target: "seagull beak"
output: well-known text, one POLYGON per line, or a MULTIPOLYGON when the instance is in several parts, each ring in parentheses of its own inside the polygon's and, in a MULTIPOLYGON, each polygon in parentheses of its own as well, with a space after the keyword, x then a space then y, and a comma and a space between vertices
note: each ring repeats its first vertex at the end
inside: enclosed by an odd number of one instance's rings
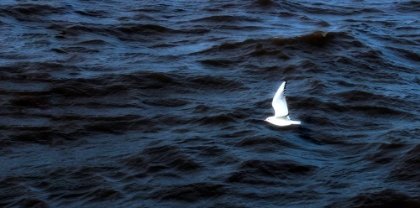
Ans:
POLYGON ((267 122, 267 120, 264 120, 264 122, 267 122))

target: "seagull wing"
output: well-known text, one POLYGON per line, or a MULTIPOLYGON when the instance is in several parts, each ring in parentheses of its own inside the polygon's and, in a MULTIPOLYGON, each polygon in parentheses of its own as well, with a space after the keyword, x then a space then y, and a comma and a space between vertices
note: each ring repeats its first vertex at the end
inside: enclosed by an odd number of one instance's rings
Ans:
POLYGON ((275 95, 272 102, 272 105, 275 111, 275 117, 283 117, 288 116, 288 109, 286 101, 285 93, 285 89, 286 81, 284 81, 280 86, 275 95))

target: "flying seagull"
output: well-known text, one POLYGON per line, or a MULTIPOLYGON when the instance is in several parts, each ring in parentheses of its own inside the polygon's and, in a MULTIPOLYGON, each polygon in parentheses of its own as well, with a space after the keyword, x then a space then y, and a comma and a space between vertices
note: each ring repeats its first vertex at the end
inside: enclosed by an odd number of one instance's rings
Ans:
POLYGON ((280 86, 275 95, 272 102, 272 105, 275 111, 275 115, 271 116, 264 120, 266 122, 279 126, 287 126, 295 124, 298 125, 302 123, 299 121, 294 121, 290 119, 286 100, 285 93, 284 95, 286 82, 285 80, 280 86))

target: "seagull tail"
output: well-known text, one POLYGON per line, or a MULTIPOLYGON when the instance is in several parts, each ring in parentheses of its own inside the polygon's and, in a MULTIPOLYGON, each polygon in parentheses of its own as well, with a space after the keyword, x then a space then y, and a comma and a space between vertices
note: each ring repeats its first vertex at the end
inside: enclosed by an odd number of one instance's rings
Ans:
POLYGON ((292 121, 293 123, 292 124, 300 125, 301 123, 301 121, 292 121))

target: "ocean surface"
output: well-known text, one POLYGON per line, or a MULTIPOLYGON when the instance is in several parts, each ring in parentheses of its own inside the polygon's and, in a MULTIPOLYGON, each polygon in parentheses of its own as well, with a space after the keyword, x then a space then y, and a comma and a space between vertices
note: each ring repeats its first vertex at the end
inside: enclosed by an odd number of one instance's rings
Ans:
POLYGON ((183 1, 55 0, 1 0, 0 8, 0 207, 277 207, 420 207, 420 1, 402 0, 328 0, 322 1, 250 0, 246 1, 196 0, 183 1), (262 121, 274 113, 270 101, 283 80, 288 80, 286 95, 291 119, 303 121, 301 126, 277 127, 262 121))

